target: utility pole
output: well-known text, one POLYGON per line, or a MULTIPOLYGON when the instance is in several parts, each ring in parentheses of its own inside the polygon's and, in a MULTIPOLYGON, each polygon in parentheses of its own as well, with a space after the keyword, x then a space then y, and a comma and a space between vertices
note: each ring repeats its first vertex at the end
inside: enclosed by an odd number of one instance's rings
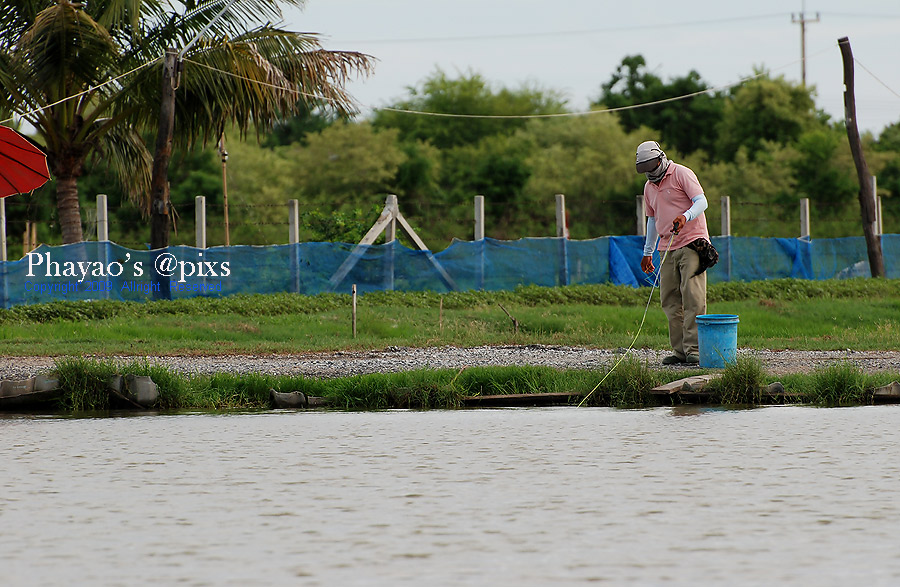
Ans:
POLYGON ((820 18, 818 11, 816 14, 815 19, 807 19, 805 11, 805 2, 804 0, 800 14, 798 15, 792 14, 792 23, 799 23, 801 30, 801 68, 802 82, 803 86, 806 86, 806 23, 814 23, 819 22, 820 18))
POLYGON ((151 249, 160 249, 168 246, 171 220, 168 175, 168 168, 172 153, 175 110, 175 91, 178 85, 178 63, 175 49, 166 49, 162 73, 162 92, 159 123, 151 180, 151 249))
POLYGON ((162 92, 160 108, 159 124, 152 170, 150 191, 151 241, 154 262, 151 271, 151 289, 154 299, 171 299, 169 277, 163 272, 157 271, 157 259, 169 245, 169 235, 171 223, 171 209, 168 176, 169 162, 172 154, 175 112, 175 92, 179 83, 178 72, 179 63, 175 49, 166 49, 162 71, 162 92))

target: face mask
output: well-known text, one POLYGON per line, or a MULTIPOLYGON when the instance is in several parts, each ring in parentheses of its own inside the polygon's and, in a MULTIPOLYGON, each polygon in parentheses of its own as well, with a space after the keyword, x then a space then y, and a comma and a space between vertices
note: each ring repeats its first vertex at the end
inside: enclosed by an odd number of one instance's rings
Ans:
POLYGON ((660 159, 660 164, 653 170, 645 173, 648 180, 654 183, 658 183, 662 179, 666 172, 669 165, 669 161, 663 153, 660 159))

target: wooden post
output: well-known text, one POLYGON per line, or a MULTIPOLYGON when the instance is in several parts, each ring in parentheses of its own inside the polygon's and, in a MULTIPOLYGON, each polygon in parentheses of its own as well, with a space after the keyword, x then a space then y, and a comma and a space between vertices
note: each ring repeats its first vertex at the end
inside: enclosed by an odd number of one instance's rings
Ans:
POLYGON ((5 200, 5 198, 0 198, 0 261, 4 262, 8 261, 7 250, 7 234, 5 200))
POLYGON ((731 215, 730 196, 722 196, 721 201, 721 236, 731 236, 731 215))
POLYGON ((474 240, 479 241, 484 239, 484 211, 485 199, 483 195, 476 195, 474 198, 474 240))
POLYGON ((219 144, 219 153, 221 158, 222 166, 223 198, 224 223, 225 235, 225 246, 230 246, 230 234, 229 211, 227 188, 227 167, 228 153, 225 147, 225 136, 224 132, 221 136, 219 144))
POLYGON ((204 249, 207 247, 206 229, 206 215, 205 196, 195 196, 195 239, 197 248, 204 249))
POLYGON ((858 197, 865 238, 867 246, 868 258, 872 277, 886 277, 880 236, 876 233, 876 221, 875 202, 873 196, 872 176, 869 171, 862 149, 856 117, 854 85, 854 65, 852 53, 848 37, 843 37, 838 40, 843 61, 844 87, 845 123, 850 149, 856 166, 859 185, 858 197))
POLYGON ((802 198, 800 201, 800 238, 807 238, 811 236, 810 219, 810 213, 809 198, 802 198))
POLYGON ((292 199, 288 201, 289 213, 289 244, 295 244, 299 243, 299 203, 297 199, 292 199))
POLYGON ((357 336, 357 284, 352 284, 351 292, 352 300, 352 337, 355 339, 357 336))
POLYGON ((30 220, 26 220, 24 233, 23 234, 23 257, 33 250, 37 247, 37 231, 36 229, 37 223, 30 220))
POLYGON ((647 223, 646 212, 646 207, 643 194, 639 194, 635 196, 636 202, 636 234, 639 236, 646 236, 646 227, 647 223))
MULTIPOLYGON (((7 247, 7 232, 6 217, 5 198, 0 198, 0 260, 4 263, 8 262, 7 247)), ((9 308, 9 296, 8 275, 7 268, 4 266, 0 271, 2 274, 2 298, 0 302, 3 308, 9 308)))
POLYGON ((107 194, 97 194, 97 240, 100 242, 108 241, 108 219, 107 198, 107 194))

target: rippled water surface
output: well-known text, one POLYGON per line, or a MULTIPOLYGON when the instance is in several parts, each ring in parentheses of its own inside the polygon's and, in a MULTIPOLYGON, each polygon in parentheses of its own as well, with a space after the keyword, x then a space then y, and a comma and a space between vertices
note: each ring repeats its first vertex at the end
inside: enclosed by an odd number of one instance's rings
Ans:
POLYGON ((102 418, 0 416, 0 585, 551 585, 584 583, 714 585, 900 585, 900 407, 829 409, 775 407, 740 411, 670 408, 636 411, 566 408, 502 410, 355 413, 325 412, 160 415, 102 418))

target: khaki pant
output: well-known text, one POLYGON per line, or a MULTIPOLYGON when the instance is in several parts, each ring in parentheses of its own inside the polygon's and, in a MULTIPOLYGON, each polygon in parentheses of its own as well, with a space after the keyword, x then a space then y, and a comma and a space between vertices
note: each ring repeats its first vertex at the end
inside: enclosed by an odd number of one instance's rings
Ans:
POLYGON ((660 292, 662 308, 668 319, 670 343, 675 355, 684 360, 687 354, 699 354, 696 315, 706 314, 706 292, 707 280, 706 271, 694 277, 699 265, 699 254, 688 246, 671 251, 667 254, 660 270, 660 292))

